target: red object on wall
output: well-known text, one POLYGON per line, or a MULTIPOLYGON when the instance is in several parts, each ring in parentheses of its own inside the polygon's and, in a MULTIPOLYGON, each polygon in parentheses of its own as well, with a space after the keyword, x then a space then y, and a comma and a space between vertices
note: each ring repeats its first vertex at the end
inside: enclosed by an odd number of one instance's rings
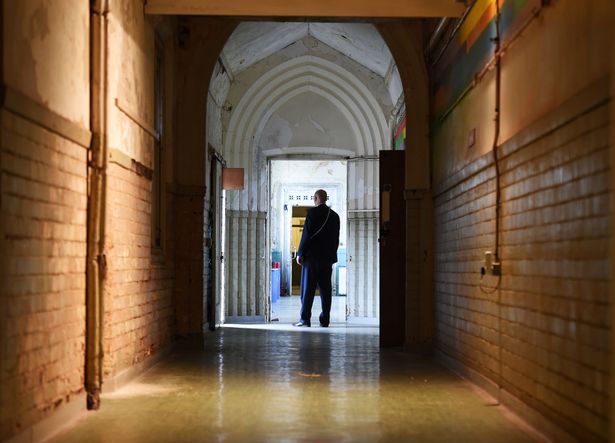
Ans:
POLYGON ((222 175, 223 189, 228 190, 244 190, 244 168, 223 168, 222 175))

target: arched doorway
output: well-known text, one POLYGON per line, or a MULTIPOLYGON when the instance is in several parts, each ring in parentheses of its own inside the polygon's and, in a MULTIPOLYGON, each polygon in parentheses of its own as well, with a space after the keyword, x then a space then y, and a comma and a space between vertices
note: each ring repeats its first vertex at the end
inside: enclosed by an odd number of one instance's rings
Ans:
MULTIPOLYGON (((404 101, 413 103, 406 111, 406 124, 409 137, 406 143, 406 175, 405 194, 412 203, 412 211, 425 212, 425 222, 414 226, 406 225, 407 243, 417 245, 417 250, 407 251, 407 257, 417 258, 406 262, 406 276, 398 280, 399 289, 406 293, 406 315, 415 319, 406 326, 406 343, 421 349, 430 343, 433 328, 432 301, 429 272, 421 273, 421 269, 430 264, 422 261, 425 242, 429 242, 429 232, 424 230, 430 216, 427 193, 429 189, 428 92, 427 73, 422 51, 422 28, 419 20, 401 20, 377 24, 377 28, 393 55, 402 81, 404 101)), ((202 82, 220 68, 219 59, 225 43, 237 25, 236 21, 203 17, 183 17, 178 23, 182 32, 179 43, 181 50, 178 59, 178 72, 182 72, 182 81, 178 82, 178 96, 182 102, 178 110, 176 143, 182 146, 175 159, 176 167, 183 169, 182 165, 203 166, 200 174, 183 177, 178 192, 178 212, 194 213, 208 209, 212 201, 208 192, 204 192, 204 206, 195 203, 194 189, 204 188, 209 179, 209 156, 205 148, 211 140, 221 136, 215 125, 222 120, 216 115, 216 107, 222 108, 225 102, 211 103, 215 100, 208 92, 209 84, 202 82)), ((187 244, 195 252, 188 257, 177 257, 175 266, 183 272, 178 278, 175 291, 178 299, 176 307, 180 331, 198 332, 211 318, 204 310, 204 290, 208 298, 207 286, 203 284, 203 269, 211 250, 203 240, 203 227, 207 225, 207 217, 202 217, 200 223, 188 218, 178 220, 177 231, 183 233, 177 244, 187 244)), ((175 14, 179 12, 172 9, 155 13, 175 14)), ((451 11, 436 15, 452 15, 451 11)), ((407 201, 406 212, 410 208, 407 201)))
POLYGON ((275 158, 332 159, 347 159, 348 174, 348 250, 348 318, 352 321, 377 323, 379 314, 378 275, 378 151, 392 148, 392 124, 404 101, 400 78, 390 52, 374 26, 367 24, 319 24, 241 23, 222 52, 210 89, 208 137, 230 166, 245 169, 245 189, 227 193, 226 220, 226 244, 219 246, 225 250, 225 284, 217 286, 223 291, 225 312, 218 314, 234 321, 263 321, 269 318, 269 270, 272 252, 268 234, 270 223, 269 205, 271 197, 268 178, 268 161, 275 158))

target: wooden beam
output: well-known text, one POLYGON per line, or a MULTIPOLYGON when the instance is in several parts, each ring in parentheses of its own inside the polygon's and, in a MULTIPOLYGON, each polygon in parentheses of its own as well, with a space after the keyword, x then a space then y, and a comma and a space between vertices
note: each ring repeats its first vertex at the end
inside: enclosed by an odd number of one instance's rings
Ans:
POLYGON ((145 6, 145 14, 188 15, 246 17, 267 17, 360 18, 399 18, 422 17, 460 17, 466 6, 464 0, 337 0, 206 0, 147 0, 145 6))

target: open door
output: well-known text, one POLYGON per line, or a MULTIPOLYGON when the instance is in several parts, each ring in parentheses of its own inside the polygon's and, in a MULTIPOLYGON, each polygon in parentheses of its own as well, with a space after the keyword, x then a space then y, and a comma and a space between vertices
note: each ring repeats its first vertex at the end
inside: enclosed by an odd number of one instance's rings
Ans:
POLYGON ((405 318, 406 314, 405 303, 405 273, 406 259, 405 255, 406 241, 405 231, 406 227, 405 217, 404 185, 405 151, 380 151, 380 232, 379 245, 381 262, 380 275, 380 291, 382 295, 380 317, 380 346, 400 346, 404 344, 405 336, 405 318))
POLYGON ((379 324, 379 259, 378 238, 379 216, 377 184, 378 186, 378 158, 361 158, 347 160, 348 223, 347 282, 347 319, 348 323, 369 324, 379 324))
POLYGON ((224 207, 222 183, 222 169, 224 161, 212 150, 211 161, 210 188, 210 248, 210 288, 207 305, 209 324, 209 329, 213 331, 216 325, 223 323, 223 300, 221 296, 223 293, 223 275, 224 255, 223 251, 224 239, 224 207))

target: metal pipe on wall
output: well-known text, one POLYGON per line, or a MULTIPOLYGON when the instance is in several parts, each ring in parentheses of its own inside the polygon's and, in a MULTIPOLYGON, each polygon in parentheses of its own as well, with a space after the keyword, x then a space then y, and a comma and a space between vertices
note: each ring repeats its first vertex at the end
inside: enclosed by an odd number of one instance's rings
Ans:
MULTIPOLYGON (((495 0, 495 37, 492 39, 495 46, 494 50, 495 82, 494 113, 493 119, 495 128, 491 150, 493 157, 493 165, 495 169, 495 240, 494 250, 495 262, 499 264, 501 260, 500 255, 500 216, 502 204, 501 199, 501 191, 500 168, 498 152, 500 138, 501 116, 501 111, 500 107, 501 101, 502 79, 502 36, 500 26, 501 22, 500 7, 500 2, 495 0)), ((497 382, 498 392, 498 396, 497 400, 498 404, 502 404, 502 292, 499 285, 502 281, 502 275, 499 271, 497 275, 498 280, 494 290, 486 291, 481 287, 482 292, 491 293, 497 291, 498 325, 498 378, 497 382)))
MULTIPOLYGON (((495 173, 495 247, 494 253, 496 262, 500 264, 500 224, 501 202, 501 184, 498 152, 501 123, 501 28, 501 14, 499 0, 496 0, 495 30, 496 34, 494 39, 495 47, 494 51, 495 69, 495 95, 494 118, 495 129, 492 150, 495 173)), ((497 402, 501 405, 502 375, 502 307, 501 292, 499 289, 501 281, 501 271, 498 275, 498 279, 496 287, 497 293, 498 323, 498 395, 497 402)))
POLYGON ((436 45, 441 40, 443 36, 443 32, 450 19, 447 17, 443 17, 438 23, 430 38, 427 46, 424 52, 427 59, 430 53, 436 45))
POLYGON ((496 178, 496 190, 495 219, 495 260, 499 262, 500 251, 499 242, 501 197, 500 184, 500 174, 498 154, 498 147, 501 124, 501 114, 500 110, 501 98, 501 55, 500 51, 501 45, 500 20, 500 11, 499 2, 495 1, 496 11, 495 23, 496 35, 494 39, 495 48, 494 52, 495 62, 495 94, 494 123, 495 129, 492 150, 496 178))
POLYGON ((431 63, 434 66, 441 58, 457 33, 463 23, 466 19, 473 6, 474 6, 475 0, 473 0, 467 5, 465 10, 463 14, 456 22, 453 29, 449 35, 447 40, 431 63))
POLYGON ((92 134, 92 140, 88 156, 87 260, 86 277, 86 326, 85 387, 87 394, 87 408, 97 410, 100 406, 100 395, 103 379, 103 325, 104 306, 103 301, 106 265, 105 254, 105 226, 107 153, 106 148, 106 130, 107 108, 106 101, 107 79, 107 24, 108 0, 92 0, 90 4, 90 123, 92 134))

